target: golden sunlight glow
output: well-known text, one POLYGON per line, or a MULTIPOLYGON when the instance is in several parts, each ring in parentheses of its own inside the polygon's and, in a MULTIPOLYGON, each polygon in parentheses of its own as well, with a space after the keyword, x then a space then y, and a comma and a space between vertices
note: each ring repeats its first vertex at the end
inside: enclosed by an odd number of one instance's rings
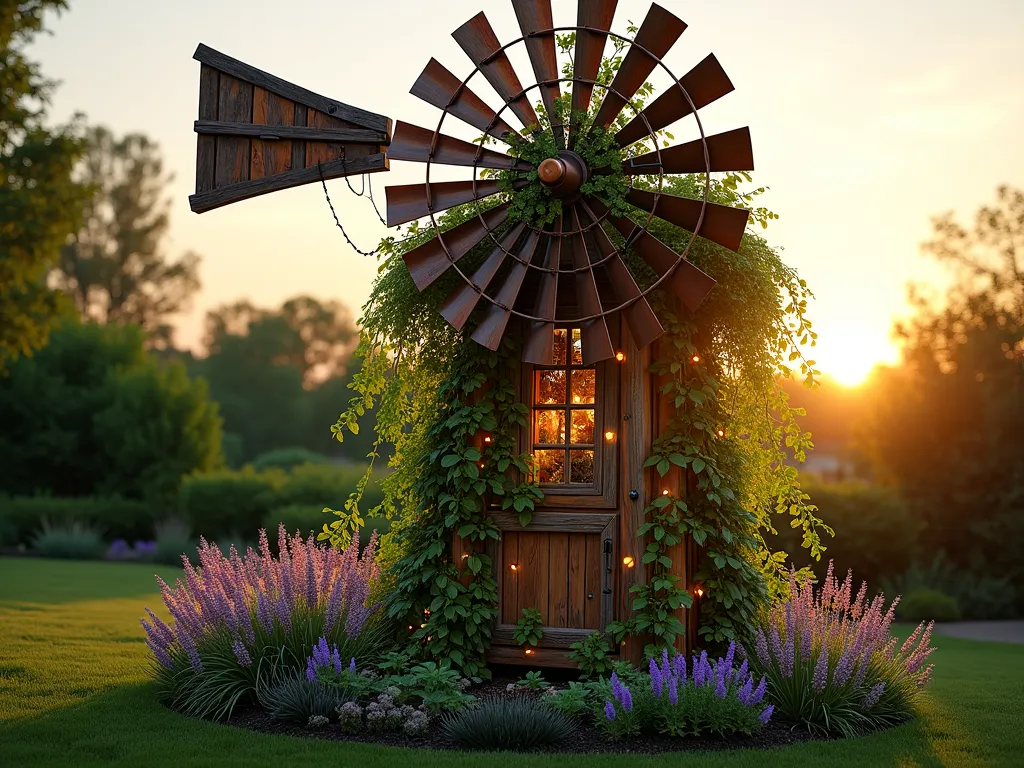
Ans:
POLYGON ((889 349, 879 345, 875 339, 861 329, 850 327, 838 333, 833 333, 828 340, 828 350, 835 350, 830 354, 823 349, 810 350, 811 357, 815 357, 817 352, 823 358, 814 365, 825 375, 830 376, 844 386, 856 386, 863 383, 875 365, 886 359, 889 349))

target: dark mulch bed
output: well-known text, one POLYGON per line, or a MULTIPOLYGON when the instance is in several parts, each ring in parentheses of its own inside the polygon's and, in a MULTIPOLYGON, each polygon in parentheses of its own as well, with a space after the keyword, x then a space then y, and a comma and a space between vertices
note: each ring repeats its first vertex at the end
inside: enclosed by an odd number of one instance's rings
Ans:
MULTIPOLYGON (((665 737, 646 737, 617 741, 610 740, 599 729, 589 722, 581 722, 570 738, 559 744, 543 748, 543 753, 617 753, 650 754, 684 751, 712 751, 751 748, 764 749, 808 741, 814 739, 805 731, 792 729, 787 725, 771 722, 753 736, 738 735, 728 739, 711 737, 676 739, 665 737)), ((301 737, 377 744, 388 746, 442 750, 461 749, 443 735, 436 717, 432 719, 430 730, 424 735, 413 737, 401 732, 347 734, 333 723, 320 729, 310 729, 272 720, 261 710, 248 710, 235 713, 228 724, 268 734, 284 734, 301 737)), ((519 678, 497 673, 492 680, 473 688, 470 692, 479 699, 520 695, 540 695, 540 691, 520 691, 513 693, 506 691, 506 686, 519 678)))

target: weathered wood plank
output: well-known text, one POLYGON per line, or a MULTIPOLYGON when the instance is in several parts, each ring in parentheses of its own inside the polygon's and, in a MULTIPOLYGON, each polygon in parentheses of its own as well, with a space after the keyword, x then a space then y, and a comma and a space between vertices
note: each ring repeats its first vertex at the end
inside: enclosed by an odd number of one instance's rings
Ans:
MULTIPOLYGON (((267 140, 255 138, 261 134, 244 131, 240 134, 253 136, 251 153, 250 178, 257 179, 291 170, 291 141, 267 140)), ((294 116, 294 104, 287 100, 262 88, 256 87, 254 93, 252 125, 233 123, 216 123, 212 125, 237 125, 247 129, 257 129, 262 128, 266 132, 266 126, 280 126, 277 131, 290 129, 294 116)))
MULTIPOLYGON (((568 588, 569 535, 565 533, 550 533, 549 538, 548 587, 548 599, 545 617, 545 623, 552 627, 566 627, 567 612, 568 588)), ((547 633, 545 633, 545 645, 547 645, 547 633)))
MULTIPOLYGON (((216 139, 212 136, 198 136, 197 144, 196 194, 213 190, 216 185, 216 139)), ((199 121, 216 121, 218 116, 219 84, 219 71, 205 64, 201 65, 199 97, 199 121)))
POLYGON ((586 534, 570 534, 569 539, 568 582, 567 627, 580 629, 584 627, 584 620, 586 597, 585 563, 586 559, 586 534))
POLYGON ((517 573, 519 582, 518 611, 515 621, 521 618, 523 609, 530 608, 539 610, 543 615, 547 608, 548 574, 548 534, 536 533, 519 533, 519 568, 517 573))
MULTIPOLYGON (((215 179, 217 188, 249 180, 250 139, 243 137, 219 136, 216 139, 216 164, 215 179)), ((253 85, 223 73, 219 78, 218 117, 226 121, 235 122, 251 122, 253 106, 253 85)))
POLYGON ((590 629, 600 629, 600 615, 603 559, 601 538, 599 534, 587 534, 586 539, 586 553, 584 565, 586 596, 584 604, 584 627, 590 629))
POLYGON ((544 648, 532 649, 534 653, 526 654, 524 648, 500 645, 491 647, 487 654, 487 663, 537 667, 566 668, 571 669, 576 668, 577 664, 569 659, 569 652, 564 650, 544 648))
POLYGON ((214 120, 197 120, 194 124, 195 132, 202 135, 216 135, 245 136, 268 139, 315 141, 368 144, 375 146, 387 143, 383 139, 383 134, 363 129, 335 129, 331 130, 293 125, 294 115, 292 103, 257 87, 254 105, 254 124, 226 122, 214 120), (283 105, 288 105, 289 111, 288 123, 275 123, 265 122, 258 111, 260 94, 267 96, 283 105))
MULTIPOLYGON (((293 170, 302 169, 306 168, 305 158, 306 158, 306 141, 292 141, 292 155, 291 166, 293 170)), ((293 125, 296 127, 306 127, 307 108, 300 104, 295 104, 294 108, 293 125)))
MULTIPOLYGON (((206 193, 189 196, 190 205, 193 212, 200 213, 235 202, 264 194, 319 181, 320 173, 315 165, 311 168, 301 168, 276 175, 239 183, 225 188, 219 188, 206 193)), ((322 165, 322 170, 324 179, 338 178, 342 176, 388 170, 389 164, 385 154, 381 153, 345 163, 338 159, 322 165)), ((218 136, 218 141, 224 138, 218 136)))
POLYGON ((390 120, 385 116, 370 112, 320 95, 251 66, 217 51, 201 43, 195 53, 193 58, 220 71, 266 89, 282 97, 366 128, 390 135, 390 120))
POLYGON ((539 509, 534 515, 527 528, 521 527, 517 514, 504 511, 493 511, 490 515, 500 530, 545 532, 573 532, 600 533, 609 522, 615 519, 616 515, 612 513, 564 512, 553 512, 539 509))
POLYGON ((518 598, 519 586, 519 534, 512 532, 504 532, 502 539, 502 550, 501 565, 502 575, 501 598, 501 622, 508 624, 515 624, 519 618, 518 598), (513 571, 512 565, 516 566, 513 571))
MULTIPOLYGON (((572 644, 586 639, 593 631, 588 629, 573 629, 562 627, 544 626, 541 647, 548 648, 569 648, 572 644)), ((499 624, 493 631, 492 640, 496 644, 518 645, 514 639, 515 625, 511 624, 499 624)))
MULTIPOLYGON (((622 568, 617 595, 617 619, 626 620, 632 615, 633 596, 629 591, 632 586, 646 582, 646 567, 641 563, 646 544, 637 536, 637 531, 644 520, 644 511, 654 492, 648 490, 647 473, 643 465, 651 451, 652 429, 651 386, 648 370, 650 366, 650 348, 638 349, 632 339, 631 334, 622 334, 622 348, 625 358, 622 364, 622 421, 619 445, 622 485, 619 491, 620 517, 619 562, 626 556, 634 557, 633 568, 622 568), (630 497, 630 491, 636 491, 639 496, 635 500, 630 497)), ((624 658, 635 664, 641 663, 645 638, 629 637, 621 651, 624 658)))

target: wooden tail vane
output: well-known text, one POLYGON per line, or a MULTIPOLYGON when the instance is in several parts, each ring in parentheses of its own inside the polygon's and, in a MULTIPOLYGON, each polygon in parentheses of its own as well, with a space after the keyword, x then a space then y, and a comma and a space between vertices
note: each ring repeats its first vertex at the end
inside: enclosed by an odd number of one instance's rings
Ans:
POLYGON ((197 136, 196 193, 189 198, 192 211, 200 213, 244 199, 320 180, 388 170, 389 166, 385 150, 391 139, 391 119, 317 94, 262 71, 200 44, 193 57, 200 62, 199 119, 194 123, 197 136))

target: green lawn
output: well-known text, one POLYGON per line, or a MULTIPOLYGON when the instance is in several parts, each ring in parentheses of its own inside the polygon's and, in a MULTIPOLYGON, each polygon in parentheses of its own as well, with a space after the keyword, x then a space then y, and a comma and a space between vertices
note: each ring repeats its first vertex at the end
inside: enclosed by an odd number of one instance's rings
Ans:
MULTIPOLYGON (((138 619, 144 605, 159 606, 150 566, 0 558, 0 764, 7 766, 272 766, 320 763, 333 766, 393 766, 401 761, 424 768, 493 765, 493 756, 403 750, 262 735, 185 718, 158 706, 147 680, 147 651, 138 619)), ((937 668, 922 720, 885 733, 853 740, 799 745, 771 751, 679 755, 644 758, 609 756, 511 756, 501 758, 502 765, 545 766, 767 766, 995 766, 1024 765, 1024 647, 939 638, 934 658, 937 668)), ((157 568, 168 580, 175 570, 157 568)))

